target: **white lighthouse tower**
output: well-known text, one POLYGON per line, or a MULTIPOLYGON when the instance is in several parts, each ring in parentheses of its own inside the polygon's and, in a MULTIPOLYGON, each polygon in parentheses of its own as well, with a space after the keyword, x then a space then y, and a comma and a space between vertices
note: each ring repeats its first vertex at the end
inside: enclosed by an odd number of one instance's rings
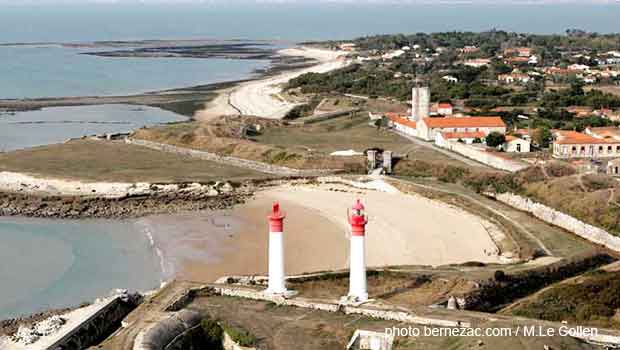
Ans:
POLYGON ((365 227, 368 221, 367 217, 364 212, 365 209, 359 198, 352 208, 352 210, 348 215, 348 220, 351 226, 350 251, 350 268, 349 289, 348 298, 353 299, 358 302, 365 302, 368 298, 366 273, 365 250, 365 227))
POLYGON ((285 285, 284 256, 283 222, 285 215, 281 212, 279 203, 273 203, 272 212, 268 217, 269 221, 269 276, 268 287, 265 293, 272 294, 288 294, 285 285))

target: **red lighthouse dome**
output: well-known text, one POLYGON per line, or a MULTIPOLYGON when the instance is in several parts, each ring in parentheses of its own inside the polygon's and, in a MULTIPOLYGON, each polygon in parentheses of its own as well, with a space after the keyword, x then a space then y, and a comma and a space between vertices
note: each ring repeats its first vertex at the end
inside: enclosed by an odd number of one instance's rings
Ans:
POLYGON ((358 199, 351 209, 353 211, 349 215, 349 222, 351 226, 352 236, 365 236, 365 227, 368 221, 367 217, 365 213, 365 208, 361 201, 358 199))

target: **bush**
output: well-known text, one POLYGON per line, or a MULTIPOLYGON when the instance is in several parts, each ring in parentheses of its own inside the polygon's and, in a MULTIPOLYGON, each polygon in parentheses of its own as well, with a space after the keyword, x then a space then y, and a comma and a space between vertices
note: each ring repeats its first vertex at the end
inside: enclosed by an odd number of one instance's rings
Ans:
POLYGON ((204 334, 205 348, 210 349, 218 350, 223 349, 222 345, 224 337, 223 334, 223 330, 217 322, 211 318, 207 317, 201 321, 201 327, 204 334))
POLYGON ((250 347, 256 345, 257 339, 250 333, 246 330, 239 327, 234 326, 226 324, 223 324, 222 327, 225 332, 229 335, 232 340, 241 346, 246 347, 250 347))

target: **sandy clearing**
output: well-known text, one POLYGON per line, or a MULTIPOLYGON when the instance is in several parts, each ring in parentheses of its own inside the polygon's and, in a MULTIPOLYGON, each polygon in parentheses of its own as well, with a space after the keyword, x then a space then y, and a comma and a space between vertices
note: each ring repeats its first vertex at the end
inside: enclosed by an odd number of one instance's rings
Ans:
POLYGON ((285 262, 287 275, 348 268, 349 244, 346 211, 360 197, 367 206, 370 218, 367 240, 367 266, 414 265, 439 265, 477 261, 488 263, 500 263, 496 247, 484 226, 493 225, 480 218, 448 205, 418 196, 381 192, 340 185, 308 185, 294 186, 284 185, 258 193, 255 199, 229 210, 153 217, 142 219, 142 223, 147 226, 163 256, 167 267, 179 279, 211 283, 221 276, 232 275, 265 275, 267 271, 268 234, 266 218, 274 201, 279 201, 287 216, 285 223, 285 262))
POLYGON ((492 226, 490 222, 485 222, 480 218, 448 205, 418 196, 363 190, 352 190, 346 187, 337 185, 323 186, 290 186, 280 187, 269 192, 276 199, 290 201, 312 210, 318 210, 331 221, 339 223, 343 235, 348 227, 346 220, 346 209, 354 203, 355 199, 360 198, 365 203, 369 217, 369 223, 367 227, 367 258, 369 266, 406 265, 439 265, 477 261, 488 263, 500 263, 496 246, 485 227, 492 226))
POLYGON ((351 63, 341 58, 345 53, 340 51, 335 51, 305 47, 279 50, 281 55, 301 56, 317 60, 318 64, 308 68, 284 73, 268 78, 243 83, 234 88, 221 91, 217 98, 206 104, 205 109, 196 113, 195 118, 199 120, 207 120, 215 116, 224 115, 249 115, 267 118, 280 119, 297 104, 287 102, 277 96, 283 91, 281 85, 296 77, 310 72, 323 73, 344 67, 351 63))
POLYGON ((234 88, 229 88, 218 91, 217 97, 205 104, 205 109, 197 111, 194 115, 194 119, 201 121, 208 121, 221 116, 226 115, 237 115, 240 113, 234 107, 229 104, 230 95, 234 88))

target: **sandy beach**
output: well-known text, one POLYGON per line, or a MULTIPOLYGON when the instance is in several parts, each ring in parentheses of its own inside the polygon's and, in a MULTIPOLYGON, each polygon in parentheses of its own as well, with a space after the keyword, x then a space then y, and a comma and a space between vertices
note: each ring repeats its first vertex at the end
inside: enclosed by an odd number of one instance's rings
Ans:
POLYGON ((166 272, 181 279, 204 282, 211 282, 224 275, 264 275, 267 271, 268 232, 266 219, 273 201, 279 201, 287 216, 285 223, 285 259, 287 274, 294 274, 348 268, 349 254, 348 226, 346 220, 346 210, 359 197, 366 204, 370 219, 367 229, 367 261, 369 266, 379 267, 393 265, 439 265, 477 261, 488 263, 499 263, 497 248, 484 227, 482 219, 447 205, 417 196, 351 188, 343 185, 304 185, 276 187, 259 193, 254 200, 230 210, 144 218, 140 222, 151 232, 164 259, 166 272))
POLYGON ((282 91, 282 85, 294 78, 307 73, 323 73, 342 68, 351 63, 342 58, 345 53, 341 51, 336 51, 305 47, 298 47, 280 50, 278 54, 290 56, 301 56, 317 60, 317 64, 308 68, 282 73, 273 77, 242 83, 236 87, 220 91, 220 96, 206 104, 206 109, 197 112, 194 118, 200 120, 207 120, 215 116, 224 115, 248 115, 274 119, 282 119, 296 104, 288 102, 279 95, 282 91))

